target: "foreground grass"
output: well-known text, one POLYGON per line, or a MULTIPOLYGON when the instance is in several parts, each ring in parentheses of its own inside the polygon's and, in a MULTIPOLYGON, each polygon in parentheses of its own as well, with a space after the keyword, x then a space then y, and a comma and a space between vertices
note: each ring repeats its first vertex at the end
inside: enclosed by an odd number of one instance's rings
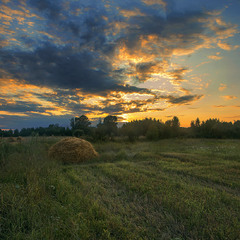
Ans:
POLYGON ((240 141, 234 140, 163 140, 156 142, 122 143, 103 143, 94 144, 101 157, 91 162, 77 165, 65 165, 49 160, 46 152, 56 139, 29 139, 21 144, 9 144, 2 142, 0 148, 0 239, 167 239, 239 239, 240 232, 240 141))

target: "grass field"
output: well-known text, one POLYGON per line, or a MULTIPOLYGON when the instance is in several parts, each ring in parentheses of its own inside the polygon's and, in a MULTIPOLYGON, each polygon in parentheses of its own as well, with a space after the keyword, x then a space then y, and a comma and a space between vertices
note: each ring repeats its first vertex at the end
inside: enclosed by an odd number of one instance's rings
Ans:
POLYGON ((53 138, 32 138, 20 143, 0 143, 0 239, 47 239, 84 239, 176 239, 240 239, 240 140, 171 139, 152 142, 120 143, 121 142, 96 143, 95 147, 101 157, 90 162, 77 165, 65 165, 48 159, 47 150, 57 140, 53 138))

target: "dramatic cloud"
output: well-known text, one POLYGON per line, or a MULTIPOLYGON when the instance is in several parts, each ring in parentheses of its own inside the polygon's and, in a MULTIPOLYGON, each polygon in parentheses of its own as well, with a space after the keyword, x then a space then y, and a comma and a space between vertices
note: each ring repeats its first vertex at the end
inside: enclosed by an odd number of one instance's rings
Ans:
POLYGON ((65 88, 81 88, 88 91, 99 91, 114 88, 118 83, 117 81, 109 77, 110 65, 106 62, 102 61, 100 57, 97 55, 86 52, 75 53, 70 47, 60 48, 50 45, 45 45, 42 47, 37 49, 33 52, 23 52, 17 51, 13 52, 1 50, 0 52, 1 56, 1 65, 13 78, 22 79, 32 84, 35 84, 41 86, 47 86, 65 88))
MULTIPOLYGON (((0 15, 1 19, 0 34, 0 84, 2 92, 0 94, 1 116, 15 115, 27 117, 33 116, 67 116, 82 113, 95 118, 113 114, 123 118, 123 114, 163 111, 174 106, 192 104, 207 95, 203 90, 210 84, 199 78, 191 65, 187 63, 188 59, 202 51, 210 51, 193 64, 204 67, 215 61, 206 62, 206 55, 209 59, 216 60, 222 59, 221 50, 238 50, 238 45, 227 40, 233 38, 239 31, 237 25, 224 20, 223 13, 223 6, 216 7, 218 2, 210 3, 204 0, 204 9, 200 3, 190 4, 190 0, 180 4, 176 1, 155 0, 111 1, 84 0, 80 1, 69 0, 65 1, 43 0, 18 0, 8 1, 0 2, 0 15)), ((226 87, 222 84, 218 90, 223 91, 226 87)), ((235 99, 230 96, 224 96, 225 99, 235 99)))

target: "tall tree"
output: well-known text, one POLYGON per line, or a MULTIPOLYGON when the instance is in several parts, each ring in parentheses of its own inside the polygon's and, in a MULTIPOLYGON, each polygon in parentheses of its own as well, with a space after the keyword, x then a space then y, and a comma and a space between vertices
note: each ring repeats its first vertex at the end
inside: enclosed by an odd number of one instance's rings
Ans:
POLYGON ((89 127, 91 124, 91 123, 88 118, 87 116, 83 115, 79 116, 81 117, 76 117, 71 119, 70 121, 70 125, 73 131, 76 130, 82 130, 84 134, 87 134, 89 131, 89 127))
POLYGON ((108 115, 108 116, 104 118, 103 122, 102 127, 104 130, 105 134, 108 138, 113 139, 114 135, 118 134, 117 133, 117 117, 112 115, 108 115))

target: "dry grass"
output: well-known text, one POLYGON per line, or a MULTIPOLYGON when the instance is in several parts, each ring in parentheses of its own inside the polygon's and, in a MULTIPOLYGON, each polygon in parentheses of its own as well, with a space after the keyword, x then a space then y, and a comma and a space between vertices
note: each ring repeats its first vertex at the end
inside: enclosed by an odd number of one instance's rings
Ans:
POLYGON ((13 143, 17 141, 16 138, 12 137, 10 137, 7 139, 9 143, 13 143))
POLYGON ((82 139, 76 138, 65 138, 58 142, 49 149, 49 156, 65 163, 78 163, 87 161, 92 159, 93 158, 98 156, 98 154, 94 149, 92 145, 87 141, 82 139))
POLYGON ((16 138, 17 142, 22 142, 23 140, 24 139, 20 136, 19 136, 16 138))

